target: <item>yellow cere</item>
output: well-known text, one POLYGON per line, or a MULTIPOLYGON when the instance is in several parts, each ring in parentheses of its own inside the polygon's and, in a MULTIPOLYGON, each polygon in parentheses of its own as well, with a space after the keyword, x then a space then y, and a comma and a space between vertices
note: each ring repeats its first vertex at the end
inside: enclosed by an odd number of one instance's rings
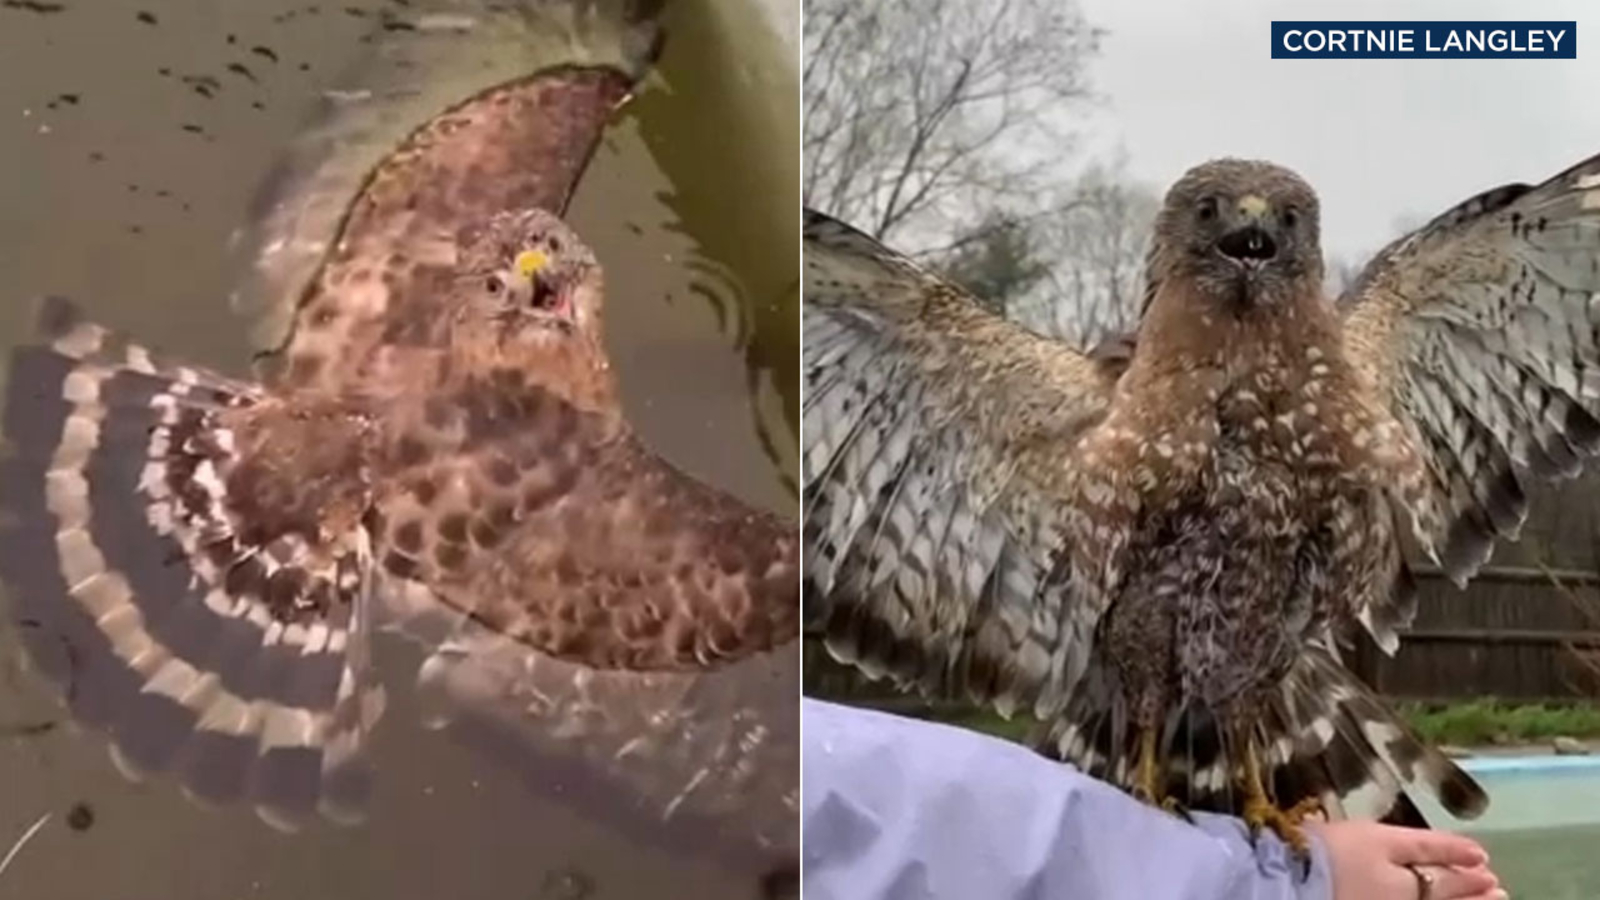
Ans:
POLYGON ((1239 209, 1243 214, 1256 217, 1263 216, 1267 211, 1268 205, 1264 198, 1258 195, 1252 194, 1241 198, 1238 205, 1239 209))
POLYGON ((515 266, 518 273, 525 278, 530 278, 546 266, 549 260, 545 253, 539 250, 529 250, 521 252, 516 258, 515 266))

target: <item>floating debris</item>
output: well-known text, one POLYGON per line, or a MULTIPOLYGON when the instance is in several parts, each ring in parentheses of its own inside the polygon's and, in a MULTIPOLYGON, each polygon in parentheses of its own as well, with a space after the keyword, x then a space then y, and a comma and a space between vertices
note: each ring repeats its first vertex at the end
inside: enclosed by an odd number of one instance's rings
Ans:
POLYGON ((271 48, 257 44, 250 49, 251 53, 265 58, 274 63, 279 62, 279 57, 271 48))
POLYGON ((540 900, 586 900, 593 895, 596 887, 594 879, 583 871, 573 868, 563 868, 546 872, 538 894, 540 900))
POLYGON ((143 23, 151 25, 157 25, 158 23, 156 16, 148 11, 138 11, 136 15, 137 20, 143 23))
POLYGON ((48 821, 51 814, 46 812, 25 831, 0 862, 0 875, 3 875, 20 851, 37 833, 48 821))
POLYGON ((20 738, 35 737, 49 733, 55 730, 59 723, 52 720, 43 720, 38 721, 0 727, 0 736, 11 738, 20 738))
POLYGON ((322 92, 324 99, 336 104, 349 104, 369 100, 372 96, 372 92, 366 89, 356 90, 349 90, 329 89, 322 92))
POLYGON ((82 832, 87 830, 93 826, 96 818, 94 810, 88 803, 79 801, 70 808, 65 819, 67 826, 74 831, 82 832))
POLYGON ((190 133, 202 135, 206 133, 203 127, 199 125, 190 123, 185 123, 181 125, 182 130, 190 133))
POLYGON ((416 22, 417 30, 427 32, 466 32, 474 30, 478 23, 476 18, 468 15, 437 13, 422 16, 416 22))
POLYGON ((254 75, 247 67, 240 63, 230 63, 227 67, 228 71, 241 75, 253 83, 259 83, 257 79, 254 75))
POLYGON ((192 88, 195 93, 211 99, 222 87, 221 82, 214 77, 207 75, 183 75, 181 81, 192 88))
POLYGON ((65 4, 49 2, 39 2, 39 0, 0 0, 0 8, 8 8, 41 14, 59 13, 66 9, 65 4))

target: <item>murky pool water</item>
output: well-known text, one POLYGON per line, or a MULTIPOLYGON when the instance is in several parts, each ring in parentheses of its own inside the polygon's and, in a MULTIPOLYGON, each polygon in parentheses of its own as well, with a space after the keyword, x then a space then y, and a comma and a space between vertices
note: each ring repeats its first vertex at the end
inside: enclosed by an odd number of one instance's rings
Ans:
MULTIPOLYGON (((146 0, 140 4, 68 2, 0 6, 0 354, 24 337, 32 297, 51 292, 75 298, 93 317, 189 360, 239 374, 248 370, 252 321, 229 305, 240 263, 227 246, 264 174, 355 60, 407 35, 382 29, 383 14, 415 14, 425 0, 320 4, 279 0, 146 0)), ((595 249, 609 276, 608 335, 630 415, 647 440, 681 467, 764 507, 792 512, 798 399, 797 94, 790 55, 747 3, 675 0, 664 12, 668 38, 658 70, 611 130, 573 200, 568 219, 595 249)), ((559 784, 531 793, 491 759, 417 724, 407 697, 395 698, 374 739, 379 781, 369 823, 349 830, 320 824, 295 835, 276 834, 244 809, 203 810, 181 799, 169 783, 127 783, 109 764, 103 739, 65 724, 52 694, 18 668, 15 642, 0 634, 0 853, 42 814, 51 817, 0 877, 0 895, 34 898, 127 897, 749 897, 751 881, 693 853, 623 836, 605 821, 561 801, 559 784)), ((475 4, 440 1, 455 12, 475 4)))

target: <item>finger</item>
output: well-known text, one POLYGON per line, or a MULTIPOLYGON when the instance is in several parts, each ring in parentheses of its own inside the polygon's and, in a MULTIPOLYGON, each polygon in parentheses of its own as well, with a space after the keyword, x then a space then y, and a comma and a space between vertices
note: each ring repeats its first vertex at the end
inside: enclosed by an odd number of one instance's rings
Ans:
POLYGON ((1487 854, 1478 843, 1464 836, 1429 830, 1394 827, 1386 827, 1384 837, 1391 861, 1401 865, 1424 865, 1470 867, 1481 866, 1488 861, 1487 854))
POLYGON ((1461 900, 1508 900, 1508 894, 1502 889, 1497 889, 1493 890, 1467 898, 1461 898, 1461 900))
POLYGON ((1434 879, 1431 894, 1432 900, 1459 900, 1463 898, 1479 896, 1498 888, 1498 879, 1485 867, 1481 866, 1469 868, 1444 868, 1432 866, 1420 866, 1421 871, 1434 879))

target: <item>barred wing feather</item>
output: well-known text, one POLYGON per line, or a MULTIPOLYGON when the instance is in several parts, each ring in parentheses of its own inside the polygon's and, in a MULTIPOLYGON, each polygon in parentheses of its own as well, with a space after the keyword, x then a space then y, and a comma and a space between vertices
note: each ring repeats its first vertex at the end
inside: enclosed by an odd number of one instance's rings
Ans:
POLYGON ((1072 442, 1103 415, 1114 383, 1102 367, 1064 345, 1038 337, 980 308, 969 296, 845 225, 822 214, 806 212, 803 329, 806 350, 803 419, 804 543, 808 626, 821 629, 832 654, 869 674, 937 695, 960 694, 1008 713, 1022 706, 1057 708, 1085 665, 1099 611, 1073 602, 1062 575, 1059 484, 1072 442))
POLYGON ((1346 339, 1349 356, 1376 383, 1425 456, 1428 470, 1427 500, 1412 513, 1419 541, 1461 585, 1489 559, 1495 539, 1515 539, 1527 514, 1527 488, 1535 477, 1572 477, 1600 445, 1600 229, 1600 158, 1595 156, 1537 186, 1505 185, 1471 198, 1386 248, 1366 269, 1347 297, 1346 339))

